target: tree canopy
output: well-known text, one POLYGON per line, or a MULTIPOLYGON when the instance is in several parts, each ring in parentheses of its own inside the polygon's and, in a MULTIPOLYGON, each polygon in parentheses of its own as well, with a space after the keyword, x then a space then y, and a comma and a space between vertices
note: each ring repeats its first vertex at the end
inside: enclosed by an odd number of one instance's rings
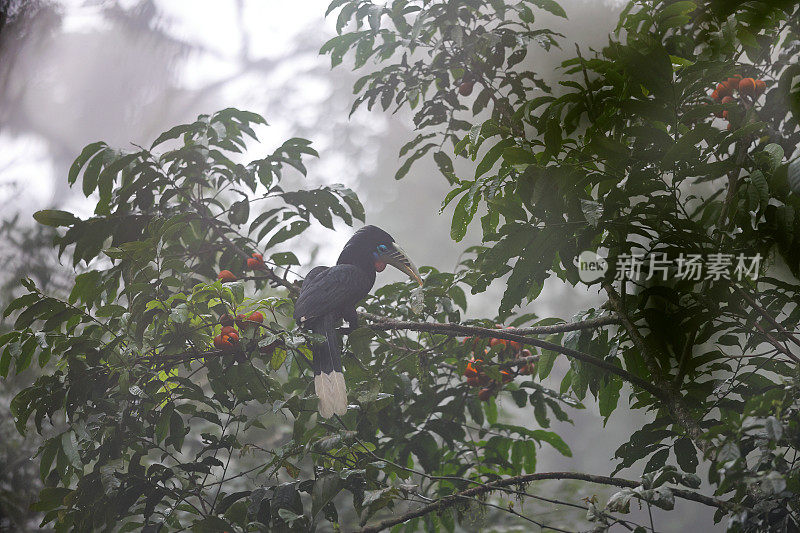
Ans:
POLYGON ((795 2, 634 1, 623 10, 618 27, 602 50, 580 50, 561 64, 558 86, 550 87, 529 59, 530 50, 569 46, 546 22, 567 15, 555 0, 394 0, 380 5, 367 0, 335 0, 328 9, 340 33, 321 48, 335 66, 350 64, 366 73, 356 84, 353 109, 411 110, 418 135, 401 148, 400 180, 414 162, 430 154, 451 188, 441 206, 454 205, 450 235, 458 243, 471 231, 480 237, 453 273, 425 267, 422 297, 407 282, 384 285, 362 304, 361 326, 346 337, 344 368, 352 405, 344 417, 318 418, 307 344, 313 339, 290 319, 299 281, 297 257, 286 248, 316 223, 330 229, 365 221, 365 209, 352 191, 337 184, 308 190, 286 187, 285 173, 306 173, 305 160, 319 156, 307 140, 292 137, 263 158, 245 163, 243 156, 267 121, 255 113, 228 108, 166 131, 147 148, 125 151, 93 142, 76 159, 66 179, 95 203, 94 215, 84 218, 63 210, 38 211, 36 221, 59 229, 54 243, 79 271, 68 298, 58 298, 23 280, 26 293, 7 306, 15 328, 1 336, 0 375, 5 379, 38 363, 45 373, 13 399, 11 409, 18 432, 35 431, 47 437, 37 457, 44 486, 34 507, 55 530, 238 531, 304 531, 336 524, 365 531, 469 529, 479 513, 497 513, 504 520, 568 532, 564 525, 527 513, 515 501, 543 500, 530 486, 541 479, 569 479, 619 488, 608 501, 545 500, 579 509, 598 532, 618 525, 641 532, 656 528, 626 517, 633 501, 671 511, 677 498, 713 508, 731 531, 798 530, 800 508, 798 339, 800 255, 800 165, 796 148, 800 133, 800 10, 795 2), (548 472, 537 469, 537 451, 545 446, 570 457, 570 446, 549 426, 592 401, 606 420, 618 407, 649 411, 652 420, 626 437, 611 473, 548 472), (608 302, 567 322, 526 312, 550 276, 603 289, 608 302), (495 316, 465 321, 468 293, 481 294, 497 279, 505 288, 495 316), (611 267, 593 279, 583 279, 578 256, 595 252, 611 267), (224 315, 235 317, 238 343, 213 345, 224 315), (534 414, 526 424, 514 423, 498 407, 499 396, 534 414), (557 360, 570 366, 556 391, 547 380, 557 360), (641 472, 640 480, 614 476, 630 466, 641 472))

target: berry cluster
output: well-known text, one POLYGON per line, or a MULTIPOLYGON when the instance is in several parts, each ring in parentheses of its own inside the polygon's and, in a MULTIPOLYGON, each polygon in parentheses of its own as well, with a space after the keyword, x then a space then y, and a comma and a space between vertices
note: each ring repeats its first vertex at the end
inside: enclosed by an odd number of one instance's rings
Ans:
POLYGON ((213 338, 213 343, 215 348, 223 350, 231 350, 239 343, 240 337, 240 331, 256 327, 265 321, 262 312, 256 311, 247 316, 243 314, 238 314, 235 318, 228 314, 221 316, 219 322, 222 326, 221 333, 213 338), (238 330, 234 327, 234 323, 240 329, 238 330))
MULTIPOLYGON (((742 78, 740 74, 728 78, 723 82, 717 84, 716 88, 712 92, 710 96, 716 103, 727 104, 737 102, 747 109, 766 91, 766 82, 760 79, 748 78, 742 78)), ((716 113, 718 117, 723 118, 730 121, 728 110, 724 110, 720 113, 716 113)), ((729 130, 733 127, 729 122, 728 128, 729 130)))
MULTIPOLYGON (((481 358, 476 358, 473 350, 473 356, 469 361, 463 375, 465 376, 467 384, 474 387, 481 387, 478 393, 478 398, 482 401, 487 401, 501 390, 504 384, 511 382, 517 375, 529 375, 535 373, 535 363, 530 362, 513 369, 499 371, 502 377, 500 381, 490 378, 484 371, 485 361, 481 358)), ((507 360, 510 354, 515 359, 530 357, 532 354, 530 350, 522 348, 522 345, 518 342, 504 339, 492 338, 489 343, 489 347, 485 348, 484 353, 488 354, 492 349, 497 347, 501 358, 507 360)), ((474 347, 479 342, 476 338, 468 337, 463 340, 462 344, 472 343, 474 347)))
MULTIPOLYGON (((246 264, 246 268, 253 271, 266 270, 265 261, 264 263, 263 255, 258 253, 253 253, 250 258, 247 259, 246 264)), ((216 277, 224 283, 229 282, 234 282, 239 278, 229 270, 221 270, 216 277)))

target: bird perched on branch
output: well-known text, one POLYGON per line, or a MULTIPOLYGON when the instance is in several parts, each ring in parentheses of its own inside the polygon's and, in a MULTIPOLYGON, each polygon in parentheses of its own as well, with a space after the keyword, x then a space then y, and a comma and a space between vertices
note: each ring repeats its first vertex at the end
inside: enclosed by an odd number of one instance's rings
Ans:
POLYGON ((315 390, 319 400, 319 412, 322 417, 329 418, 334 414, 345 415, 347 408, 347 396, 341 362, 341 350, 335 326, 341 318, 347 321, 351 330, 357 326, 356 305, 368 295, 376 280, 376 272, 383 271, 386 265, 394 266, 422 285, 420 274, 404 252, 387 232, 375 226, 367 225, 358 230, 345 245, 334 267, 319 266, 312 269, 306 277, 295 305, 294 319, 303 328, 325 337, 325 342, 312 343, 313 360, 312 364, 315 376, 315 390))

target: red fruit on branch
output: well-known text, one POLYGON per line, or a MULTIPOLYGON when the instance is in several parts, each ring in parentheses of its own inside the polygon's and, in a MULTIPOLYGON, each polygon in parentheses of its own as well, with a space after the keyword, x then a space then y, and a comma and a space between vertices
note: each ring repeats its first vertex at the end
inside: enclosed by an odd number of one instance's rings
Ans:
POLYGON ((247 319, 251 322, 254 322, 259 324, 263 323, 264 319, 264 315, 260 312, 258 311, 254 311, 256 312, 251 313, 247 319))
POLYGON ((231 333, 236 333, 235 327, 231 326, 224 326, 221 331, 221 335, 227 335, 231 333))
MULTIPOLYGON (((230 336, 226 335, 217 335, 213 341, 215 348, 223 350, 227 350, 233 348, 234 343, 231 340, 230 336)), ((238 342, 238 335, 236 338, 236 342, 238 342)))
POLYGON ((477 370, 474 367, 472 363, 468 363, 466 368, 464 372, 464 376, 468 378, 474 377, 477 378, 478 374, 477 370))
POLYGON ((225 314, 220 317, 220 321, 219 321, 222 326, 233 326, 234 322, 234 321, 233 317, 229 314, 225 314))
POLYGON ((500 346, 498 345, 506 346, 508 341, 504 339, 492 338, 489 343, 490 347, 500 346))
POLYGON ((259 256, 259 258, 253 257, 247 259, 246 263, 249 270, 265 270, 266 268, 262 258, 261 258, 260 254, 253 254, 259 256))
POLYGON ((737 74, 732 77, 728 77, 724 83, 728 89, 732 92, 738 89, 739 84, 743 76, 737 74))
POLYGON ((534 373, 535 372, 535 368, 534 364, 530 363, 532 364, 527 364, 520 367, 518 371, 519 371, 519 374, 524 375, 530 375, 534 373))
POLYGON ((745 78, 740 81, 739 86, 739 92, 744 96, 752 98, 756 97, 756 81, 752 78, 745 78))
POLYGON ((720 99, 726 96, 732 96, 733 92, 727 85, 723 83, 719 83, 716 88, 717 97, 714 99, 720 99))
POLYGON ((755 79, 756 91, 756 95, 760 95, 764 93, 766 89, 766 83, 764 80, 758 79, 756 81, 755 79))
POLYGON ((224 283, 228 282, 232 282, 237 280, 237 278, 231 271, 227 270, 221 270, 217 276, 219 280, 220 280, 224 283))
POLYGON ((488 388, 484 388, 479 391, 478 397, 481 401, 486 402, 492 397, 492 390, 488 388))

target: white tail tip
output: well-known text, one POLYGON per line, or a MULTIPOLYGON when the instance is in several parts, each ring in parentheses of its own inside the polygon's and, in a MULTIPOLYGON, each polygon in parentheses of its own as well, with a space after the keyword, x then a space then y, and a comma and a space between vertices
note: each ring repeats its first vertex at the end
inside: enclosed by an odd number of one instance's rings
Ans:
POLYGON ((340 416, 346 415, 347 409, 347 394, 343 374, 340 372, 334 371, 328 374, 322 373, 315 376, 315 391, 319 399, 318 411, 323 418, 328 418, 332 417, 334 413, 340 416))

